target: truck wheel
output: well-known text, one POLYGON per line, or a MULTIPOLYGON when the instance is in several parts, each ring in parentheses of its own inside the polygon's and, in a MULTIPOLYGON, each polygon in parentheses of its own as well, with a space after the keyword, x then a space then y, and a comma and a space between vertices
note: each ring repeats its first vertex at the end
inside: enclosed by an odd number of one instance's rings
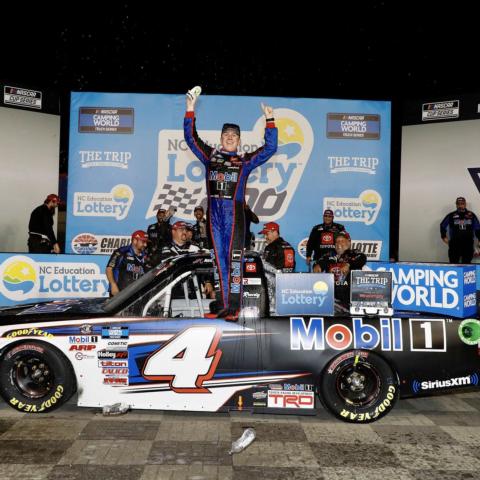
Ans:
POLYGON ((385 360, 376 354, 368 351, 356 350, 344 353, 334 358, 326 367, 320 380, 320 398, 325 407, 338 418, 347 422, 356 423, 365 423, 377 420, 387 414, 393 407, 399 396, 398 380, 395 373, 385 360))
POLYGON ((33 413, 46 413, 65 403, 72 395, 76 388, 75 373, 68 359, 56 348, 43 342, 32 341, 17 344, 5 351, 0 361, 0 394, 9 406, 17 410, 33 413))

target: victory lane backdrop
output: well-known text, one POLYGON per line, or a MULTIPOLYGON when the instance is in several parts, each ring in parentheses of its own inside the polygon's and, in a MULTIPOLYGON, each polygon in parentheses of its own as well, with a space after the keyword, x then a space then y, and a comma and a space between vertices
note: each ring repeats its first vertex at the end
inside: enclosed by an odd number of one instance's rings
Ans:
MULTIPOLYGON (((279 130, 279 145, 276 155, 250 175, 247 187, 247 201, 262 222, 274 221, 280 224, 282 236, 297 248, 297 271, 305 270, 304 258, 307 238, 313 225, 321 223, 324 208, 334 209, 336 222, 343 223, 351 234, 357 248, 370 249, 369 260, 388 260, 391 102, 319 99, 218 96, 201 95, 196 108, 197 128, 201 137, 212 145, 218 145, 222 124, 228 122, 240 124, 243 152, 253 151, 263 144, 265 122, 260 102, 274 107, 276 124, 279 130)), ((109 254, 116 248, 129 242, 130 233, 155 222, 155 212, 160 207, 177 209, 175 220, 194 221, 193 210, 196 205, 206 205, 206 192, 203 166, 189 150, 183 138, 185 95, 88 93, 73 92, 71 98, 71 110, 66 249, 68 253, 87 254, 109 254)), ((258 238, 261 225, 252 225, 252 230, 258 238)))

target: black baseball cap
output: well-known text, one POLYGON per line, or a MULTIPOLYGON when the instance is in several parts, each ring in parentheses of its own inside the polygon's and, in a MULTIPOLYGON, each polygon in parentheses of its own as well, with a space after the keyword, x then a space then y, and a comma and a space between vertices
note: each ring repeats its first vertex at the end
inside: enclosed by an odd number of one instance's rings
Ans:
POLYGON ((239 125, 230 123, 225 123, 222 128, 222 129, 221 133, 223 134, 225 132, 229 130, 233 130, 239 137, 240 135, 240 129, 239 125))

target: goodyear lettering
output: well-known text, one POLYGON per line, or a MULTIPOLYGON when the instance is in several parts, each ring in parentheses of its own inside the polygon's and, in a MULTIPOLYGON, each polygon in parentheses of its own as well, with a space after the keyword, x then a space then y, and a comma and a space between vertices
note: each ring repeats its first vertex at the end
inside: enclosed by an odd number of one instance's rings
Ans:
POLYGON ((6 338, 24 337, 29 336, 40 336, 48 338, 52 338, 55 336, 52 334, 39 329, 33 328, 28 328, 26 329, 22 329, 16 330, 6 335, 6 338))
POLYGON ((57 403, 57 401, 63 397, 64 388, 62 385, 58 385, 54 394, 50 398, 46 400, 41 403, 40 407, 34 404, 26 403, 20 401, 13 396, 9 401, 10 404, 15 407, 19 410, 27 412, 41 412, 45 410, 50 408, 57 403))

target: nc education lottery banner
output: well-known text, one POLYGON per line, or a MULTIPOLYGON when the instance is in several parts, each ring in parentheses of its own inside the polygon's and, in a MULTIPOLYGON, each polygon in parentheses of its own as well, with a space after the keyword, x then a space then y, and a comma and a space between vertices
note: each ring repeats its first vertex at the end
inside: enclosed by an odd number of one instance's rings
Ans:
MULTIPOLYGON (((223 122, 236 123, 241 127, 242 152, 253 151, 263 144, 265 122, 260 102, 273 106, 279 133, 279 145, 276 155, 250 175, 246 193, 247 202, 260 219, 261 224, 250 227, 257 239, 263 222, 274 221, 280 224, 280 234, 297 249, 297 271, 305 270, 306 241, 313 226, 322 222, 323 209, 330 208, 336 213, 334 221, 344 224, 353 239, 353 246, 365 252, 370 260, 388 260, 389 226, 390 143, 390 102, 319 99, 218 96, 202 95, 196 104, 197 128, 201 137, 213 146, 218 146, 223 122)), ((71 93, 71 111, 67 221, 67 252, 81 254, 109 254, 116 248, 129 242, 130 233, 156 222, 155 213, 159 207, 177 209, 175 220, 194 221, 193 210, 196 205, 206 206, 206 191, 203 165, 190 151, 183 138, 185 95, 88 93, 71 93)))

